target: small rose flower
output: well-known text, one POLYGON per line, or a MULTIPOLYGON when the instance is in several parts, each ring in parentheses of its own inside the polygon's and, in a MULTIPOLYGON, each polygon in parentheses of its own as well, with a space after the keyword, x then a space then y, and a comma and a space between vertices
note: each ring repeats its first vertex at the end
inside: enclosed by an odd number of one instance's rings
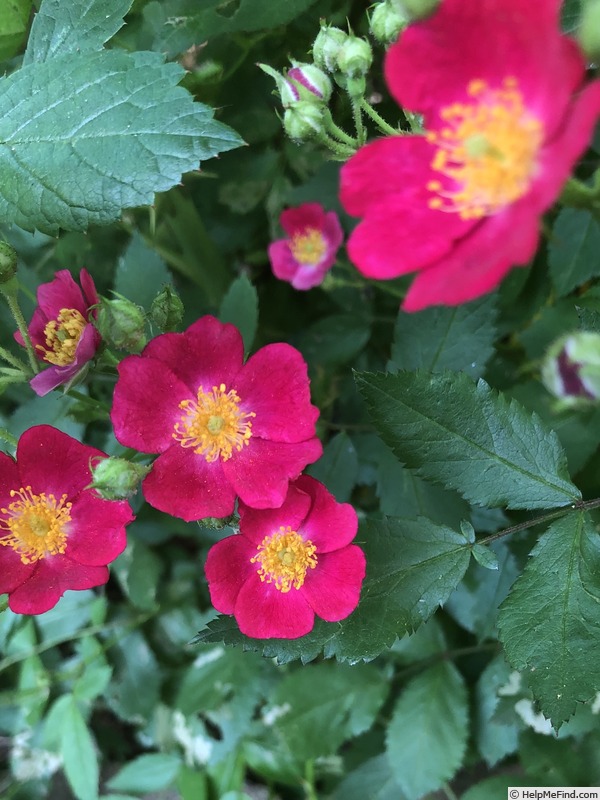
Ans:
POLYGON ((9 607, 16 613, 39 614, 51 609, 66 590, 83 590, 106 583, 109 576, 107 565, 123 551, 126 545, 125 526, 134 519, 128 502, 111 502, 100 498, 95 491, 88 488, 91 480, 90 461, 106 456, 101 451, 81 443, 66 434, 46 425, 29 428, 18 441, 16 460, 0 452, 0 593, 9 593, 9 607))
MULTIPOLYGON (((52 281, 39 286, 37 293, 38 304, 28 328, 29 334, 38 358, 52 366, 38 374, 29 382, 36 394, 42 396, 59 386, 69 383, 81 372, 94 357, 101 343, 101 337, 91 321, 97 315, 93 307, 99 302, 92 276, 83 268, 80 273, 81 289, 76 283, 68 270, 58 271, 52 281)), ((21 344, 25 344, 17 331, 14 338, 21 344)))
POLYGON ((357 607, 365 569, 365 555, 359 547, 351 544, 357 532, 357 515, 351 505, 338 503, 320 482, 309 476, 302 476, 290 486, 284 502, 279 509, 255 510, 240 502, 240 533, 221 540, 210 549, 206 563, 206 573, 212 604, 221 613, 234 615, 242 633, 254 638, 296 638, 311 632, 315 615, 327 621, 338 621, 347 617, 357 607))
POLYGON ((348 213, 363 218, 347 243, 350 258, 363 274, 374 279, 389 279, 417 271, 402 308, 414 312, 434 304, 459 305, 494 289, 513 266, 527 265, 537 249, 541 215, 552 205, 588 143, 600 112, 600 81, 585 82, 585 61, 575 41, 561 34, 559 24, 560 0, 466 2, 462 0, 443 0, 433 15, 409 25, 386 54, 385 75, 391 93, 401 106, 422 115, 426 134, 383 137, 362 147, 341 170, 341 200, 348 213))
POLYGON ((272 344, 260 349, 244 364, 244 345, 238 329, 206 315, 182 333, 166 333, 154 338, 139 356, 126 357, 119 365, 119 379, 115 388, 112 417, 116 439, 124 445, 146 453, 160 453, 143 483, 144 498, 155 508, 188 521, 209 517, 224 517, 232 514, 238 494, 248 506, 262 508, 279 506, 285 498, 289 481, 297 478, 307 464, 318 459, 323 449, 314 432, 319 409, 311 405, 306 363, 298 351, 286 344, 272 344))
POLYGON ((283 211, 280 217, 280 223, 287 235, 286 239, 277 240, 269 245, 268 252, 273 272, 279 279, 289 282, 297 290, 307 290, 321 283, 326 273, 334 263, 337 252, 343 240, 343 232, 337 214, 333 212, 325 212, 320 203, 308 203, 283 211))

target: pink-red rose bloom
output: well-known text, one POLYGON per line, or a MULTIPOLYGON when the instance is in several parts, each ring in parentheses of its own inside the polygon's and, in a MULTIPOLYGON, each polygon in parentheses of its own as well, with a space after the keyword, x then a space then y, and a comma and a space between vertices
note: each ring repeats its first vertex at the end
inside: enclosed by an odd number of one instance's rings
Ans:
POLYGON ((237 495, 249 506, 260 508, 281 506, 290 480, 297 478, 306 465, 318 459, 323 449, 314 432, 319 410, 311 405, 306 363, 299 352, 287 344, 271 344, 260 349, 244 363, 244 343, 237 328, 206 315, 182 333, 165 333, 151 340, 141 354, 125 358, 119 365, 119 379, 115 388, 112 415, 115 437, 123 444, 143 452, 160 454, 142 485, 145 498, 155 508, 188 521, 209 517, 225 517, 233 512, 237 495))
POLYGON ((360 149, 341 170, 341 200, 348 213, 363 218, 349 240, 348 253, 359 270, 369 278, 388 279, 418 271, 402 306, 410 312, 435 304, 454 305, 468 301, 494 289, 513 266, 527 265, 537 249, 541 215, 551 206, 588 143, 600 110, 600 81, 585 84, 585 62, 575 42, 559 32, 560 0, 444 0, 431 17, 411 24, 387 53, 384 72, 391 93, 401 106, 423 115, 425 135, 400 135, 379 139, 360 149))
MULTIPOLYGON (((28 329, 37 357, 51 366, 39 373, 30 381, 30 385, 38 395, 42 396, 59 386, 69 383, 94 357, 101 342, 101 336, 91 321, 96 315, 96 310, 91 307, 99 302, 92 276, 83 268, 80 273, 81 289, 77 284, 68 270, 58 271, 52 281, 39 286, 37 293, 37 305, 28 329)), ((14 335, 19 344, 25 344, 19 332, 14 335)))
POLYGON ((308 203, 283 211, 280 217, 280 224, 287 235, 286 239, 277 240, 269 245, 268 253, 274 275, 279 279, 289 282, 297 290, 307 290, 320 284, 335 261, 337 252, 343 240, 343 232, 337 214, 333 212, 325 212, 320 203, 308 203))
POLYGON ((92 480, 90 461, 106 455, 100 451, 81 443, 64 433, 46 425, 29 428, 19 439, 16 460, 0 452, 0 593, 9 593, 9 608, 15 612, 25 614, 40 614, 52 608, 66 590, 83 590, 106 583, 110 575, 107 566, 124 550, 126 543, 125 526, 134 519, 128 502, 104 500, 88 487, 92 480))
POLYGON ((351 505, 338 503, 320 482, 309 476, 302 476, 291 485, 281 508, 268 510, 254 510, 239 502, 240 533, 221 540, 209 550, 205 568, 212 604, 221 613, 234 615, 242 633, 254 638, 297 638, 310 632, 313 628, 315 615, 327 621, 338 621, 347 617, 357 606, 365 571, 365 555, 358 546, 351 544, 357 532, 357 515, 351 505))

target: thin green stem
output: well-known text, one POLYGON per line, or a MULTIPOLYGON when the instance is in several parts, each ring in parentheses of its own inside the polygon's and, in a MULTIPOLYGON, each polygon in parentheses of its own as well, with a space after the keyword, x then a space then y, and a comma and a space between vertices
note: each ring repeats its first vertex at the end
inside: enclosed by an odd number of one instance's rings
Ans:
POLYGON ((349 159, 355 152, 355 148, 352 148, 335 140, 322 130, 316 134, 317 140, 338 156, 340 159, 345 160, 349 159))
POLYGON ((91 397, 72 388, 67 394, 71 397, 96 410, 100 410, 110 416, 111 407, 108 404, 91 397))
POLYGON ((39 366, 29 334, 26 322, 20 308, 17 300, 18 284, 13 278, 11 281, 0 285, 0 290, 4 296, 22 337, 25 345, 28 356, 31 369, 35 375, 39 372, 39 366))
POLYGON ((308 760, 305 765, 304 787, 306 792, 306 800, 318 800, 318 796, 316 792, 314 783, 315 779, 314 770, 314 760, 308 760))
POLYGON ((327 110, 325 114, 325 122, 327 131, 333 136, 354 149, 358 148, 359 144, 356 139, 355 139, 347 133, 335 123, 329 110, 327 110))
POLYGON ((559 518, 574 511, 589 511, 600 507, 600 498, 596 498, 588 501, 578 501, 564 508, 542 515, 539 517, 509 527, 484 538, 478 540, 478 544, 487 544, 495 540, 506 536, 559 518))
POLYGON ((358 98, 351 98, 353 117, 357 138, 361 145, 365 143, 366 139, 366 131, 362 117, 362 101, 364 98, 356 99, 358 98))
POLYGON ((26 375, 30 374, 30 370, 28 366, 16 356, 15 356, 3 347, 0 346, 0 357, 7 362, 16 369, 20 370, 26 375))
POLYGON ((9 445, 10 447, 15 448, 17 447, 17 440, 8 430, 4 428, 0 428, 0 439, 9 445))
POLYGON ((375 122, 382 132, 391 135, 402 135, 404 132, 392 126, 384 119, 379 114, 363 97, 360 101, 360 108, 375 122))
POLYGON ((448 800, 458 800, 457 796, 448 783, 444 783, 443 786, 443 790, 448 800))
POLYGON ((13 666, 34 656, 39 655, 63 643, 80 639, 89 635, 93 636, 119 629, 124 632, 140 626, 157 613, 153 611, 145 613, 125 623, 121 620, 93 625, 65 635, 54 637, 25 651, 21 651, 5 658, 0 663, 0 673, 13 666))

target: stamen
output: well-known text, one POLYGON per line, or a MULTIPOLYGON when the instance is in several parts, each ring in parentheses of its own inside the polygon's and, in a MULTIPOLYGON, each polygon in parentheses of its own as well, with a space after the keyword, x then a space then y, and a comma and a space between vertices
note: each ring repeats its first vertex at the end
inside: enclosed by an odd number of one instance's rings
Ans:
POLYGON ((321 261, 327 250, 327 244, 322 232, 318 229, 309 227, 305 229, 300 233, 294 234, 290 241, 290 250, 295 260, 301 264, 306 265, 316 265, 321 261))
POLYGON ((277 589, 283 593, 289 592, 291 588, 300 589, 304 583, 307 569, 313 569, 317 566, 316 547, 310 540, 305 540, 289 526, 281 526, 279 532, 265 537, 258 547, 258 554, 251 559, 251 563, 260 563, 258 574, 262 582, 273 583, 277 589))
POLYGON ((204 392, 203 387, 199 387, 196 400, 183 400, 178 407, 186 412, 175 426, 172 436, 185 448, 194 448, 194 453, 204 456, 207 462, 211 463, 220 458, 225 461, 231 458, 234 450, 239 451, 248 444, 252 434, 252 424, 249 420, 257 415, 253 412, 245 412, 239 409, 240 399, 235 389, 227 391, 224 383, 213 387, 211 392, 204 392))
POLYGON ((67 495, 63 494, 58 502, 53 494, 32 494, 31 485, 17 490, 11 490, 10 496, 20 498, 9 504, 8 508, 0 508, 0 513, 8 517, 0 520, 0 545, 9 546, 19 555, 23 564, 30 564, 46 557, 64 553, 66 549, 67 539, 66 525, 71 521, 70 511, 73 503, 66 501, 67 495))
POLYGON ((49 321, 44 328, 44 334, 46 342, 46 347, 38 344, 35 348, 43 353, 43 359, 48 362, 60 366, 66 366, 74 361, 77 346, 87 323, 81 313, 76 309, 63 308, 59 312, 57 319, 49 321))
POLYGON ((437 146, 431 164, 432 169, 450 179, 454 185, 444 190, 439 180, 430 181, 426 187, 436 195, 429 200, 429 208, 457 213, 464 219, 476 219, 495 213, 524 195, 529 188, 537 167, 537 155, 543 140, 543 124, 527 112, 516 78, 510 77, 504 80, 501 89, 490 89, 484 80, 472 80, 467 89, 474 102, 470 104, 455 103, 440 110, 440 117, 449 125, 441 130, 427 133, 427 140, 437 146))

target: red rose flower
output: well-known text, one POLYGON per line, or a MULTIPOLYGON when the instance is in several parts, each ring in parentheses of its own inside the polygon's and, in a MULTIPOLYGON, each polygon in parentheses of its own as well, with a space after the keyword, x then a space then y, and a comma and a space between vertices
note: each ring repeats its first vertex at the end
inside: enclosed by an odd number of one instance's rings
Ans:
POLYGON ((121 361, 111 414, 116 438, 124 445, 148 453, 160 453, 143 484, 144 497, 153 507, 188 521, 209 517, 225 517, 233 512, 237 494, 248 505, 259 508, 280 506, 285 497, 289 480, 296 478, 307 464, 319 458, 323 449, 314 432, 319 409, 311 405, 306 364, 298 351, 286 344, 271 344, 259 350, 244 364, 244 345, 238 329, 206 315, 182 333, 167 333, 152 339, 140 355, 130 356, 121 361))
POLYGON ((106 583, 109 576, 107 565, 123 551, 126 545, 125 526, 134 519, 129 503, 102 500, 95 491, 87 488, 92 480, 90 461, 106 455, 95 448, 82 444, 66 434, 46 425, 29 428, 19 439, 16 461, 0 452, 0 593, 9 593, 9 606, 15 613, 40 614, 52 608, 66 590, 82 590, 106 583))
POLYGON ((576 43, 559 32, 560 0, 487 0, 483 2, 444 0, 431 17, 411 24, 386 54, 385 74, 390 91, 401 105, 423 115, 426 135, 390 136, 365 145, 341 170, 341 201, 349 213, 364 218, 349 238, 349 256, 363 274, 372 278, 387 279, 418 270, 402 308, 412 312, 434 304, 452 305, 466 302, 493 289, 513 266, 526 264, 536 252, 541 215, 554 201, 588 142, 600 109, 600 81, 584 86, 585 63, 576 43))
POLYGON ((343 234, 338 217, 335 212, 325 212, 320 203, 308 203, 283 211, 280 217, 280 223, 288 237, 269 244, 268 252, 273 272, 277 278, 289 282, 295 289, 307 290, 321 283, 326 273, 334 263, 337 252, 343 240, 343 234))
MULTIPOLYGON (((38 395, 43 396, 58 386, 68 383, 80 372, 95 355, 101 341, 100 335, 90 320, 96 316, 96 310, 91 307, 98 303, 98 298, 93 280, 87 270, 82 269, 80 273, 81 290, 68 270, 59 270, 53 280, 40 286, 37 291, 38 305, 34 312, 28 331, 38 358, 52 365, 37 375, 30 381, 30 385, 38 395)), ((14 335, 19 344, 25 344, 19 332, 14 335)))
POLYGON ((338 621, 348 616, 357 607, 365 569, 365 555, 358 546, 350 544, 357 532, 357 515, 351 505, 338 503, 320 482, 309 476, 302 476, 291 484, 283 505, 279 509, 253 510, 240 501, 240 535, 230 536, 218 542, 209 551, 205 567, 212 604, 221 613, 234 615, 242 633, 255 638, 297 638, 310 632, 313 627, 315 614, 326 621, 338 621))

